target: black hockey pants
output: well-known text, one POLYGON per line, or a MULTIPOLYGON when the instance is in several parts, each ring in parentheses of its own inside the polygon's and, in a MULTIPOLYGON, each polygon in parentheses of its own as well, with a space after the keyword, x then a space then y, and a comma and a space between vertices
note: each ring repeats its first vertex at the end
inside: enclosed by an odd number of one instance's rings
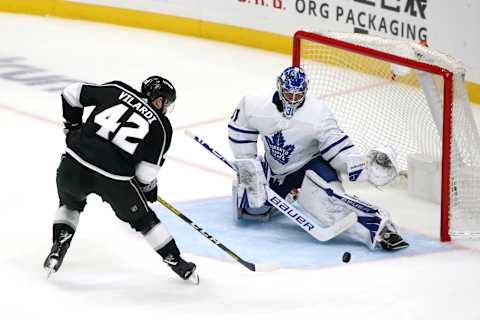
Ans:
POLYGON ((130 224, 136 231, 147 232, 155 225, 160 222, 148 205, 144 195, 140 189, 138 182, 134 179, 126 181, 115 180, 104 176, 84 166, 67 154, 63 154, 57 171, 56 182, 60 205, 66 205, 68 208, 82 212, 86 205, 87 196, 92 193, 99 195, 105 202, 109 203, 116 215, 119 219, 130 224))

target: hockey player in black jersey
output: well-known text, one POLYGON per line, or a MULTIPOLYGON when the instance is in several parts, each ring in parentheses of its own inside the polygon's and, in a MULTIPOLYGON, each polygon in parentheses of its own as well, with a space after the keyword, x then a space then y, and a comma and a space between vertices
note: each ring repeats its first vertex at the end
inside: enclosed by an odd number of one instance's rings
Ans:
POLYGON ((157 198, 157 174, 165 159, 165 155, 171 143, 172 127, 165 114, 173 108, 177 93, 170 81, 158 76, 148 77, 142 84, 140 93, 123 82, 115 81, 100 85, 77 83, 70 85, 64 89, 61 95, 66 138, 66 152, 62 156, 56 178, 59 202, 53 225, 53 246, 44 263, 44 268, 50 273, 58 271, 73 238, 80 216, 86 205, 87 196, 92 193, 97 194, 110 205, 119 219, 130 224, 132 228, 141 233, 168 266, 183 279, 189 279, 198 284, 199 279, 195 271, 195 264, 183 260, 174 239, 146 202, 155 202, 157 198), (82 123, 83 111, 86 106, 94 107, 86 122, 82 123))

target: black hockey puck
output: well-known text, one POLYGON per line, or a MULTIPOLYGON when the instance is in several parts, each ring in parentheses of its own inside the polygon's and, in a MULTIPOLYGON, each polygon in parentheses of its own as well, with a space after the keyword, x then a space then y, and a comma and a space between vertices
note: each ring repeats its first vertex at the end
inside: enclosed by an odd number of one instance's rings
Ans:
POLYGON ((342 261, 345 263, 348 263, 349 262, 351 258, 351 254, 349 252, 345 252, 342 257, 342 261))

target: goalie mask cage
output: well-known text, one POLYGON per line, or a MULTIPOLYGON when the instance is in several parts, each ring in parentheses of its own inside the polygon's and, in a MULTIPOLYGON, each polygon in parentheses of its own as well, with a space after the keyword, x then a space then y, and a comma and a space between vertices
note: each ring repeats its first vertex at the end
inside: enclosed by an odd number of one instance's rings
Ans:
POLYGON ((441 163, 440 237, 443 242, 456 238, 480 238, 480 141, 465 87, 463 65, 456 59, 418 44, 401 40, 386 39, 369 35, 342 33, 317 34, 298 30, 294 36, 293 51, 293 66, 303 66, 309 80, 309 93, 317 96, 324 100, 334 113, 341 128, 349 134, 356 145, 365 152, 376 146, 385 145, 393 146, 397 152, 399 164, 402 171, 407 169, 407 158, 409 154, 420 154, 441 163))

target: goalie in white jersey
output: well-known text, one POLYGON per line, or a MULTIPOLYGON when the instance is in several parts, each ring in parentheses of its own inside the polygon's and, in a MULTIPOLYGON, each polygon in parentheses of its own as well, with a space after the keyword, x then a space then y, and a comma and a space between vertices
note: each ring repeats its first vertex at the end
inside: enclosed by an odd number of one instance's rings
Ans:
POLYGON ((385 185, 397 176, 398 170, 394 150, 388 147, 380 147, 372 150, 367 154, 363 154, 353 143, 349 136, 339 128, 333 114, 321 100, 307 94, 308 82, 302 67, 289 67, 282 72, 277 81, 277 91, 244 96, 232 115, 229 125, 229 142, 234 155, 238 176, 232 187, 235 215, 239 219, 247 219, 268 220, 275 209, 268 204, 265 191, 267 185, 284 199, 293 189, 300 188, 296 202, 308 213, 327 226, 353 212, 357 214, 357 222, 345 232, 346 236, 361 241, 371 248, 381 247, 386 250, 396 250, 408 247, 408 243, 399 235, 389 215, 385 210, 361 201, 358 198, 347 196, 354 201, 341 201, 331 194, 345 194, 339 175, 345 172, 351 181, 367 180, 376 185, 385 185), (258 135, 264 143, 265 159, 258 156, 257 149, 258 135))

